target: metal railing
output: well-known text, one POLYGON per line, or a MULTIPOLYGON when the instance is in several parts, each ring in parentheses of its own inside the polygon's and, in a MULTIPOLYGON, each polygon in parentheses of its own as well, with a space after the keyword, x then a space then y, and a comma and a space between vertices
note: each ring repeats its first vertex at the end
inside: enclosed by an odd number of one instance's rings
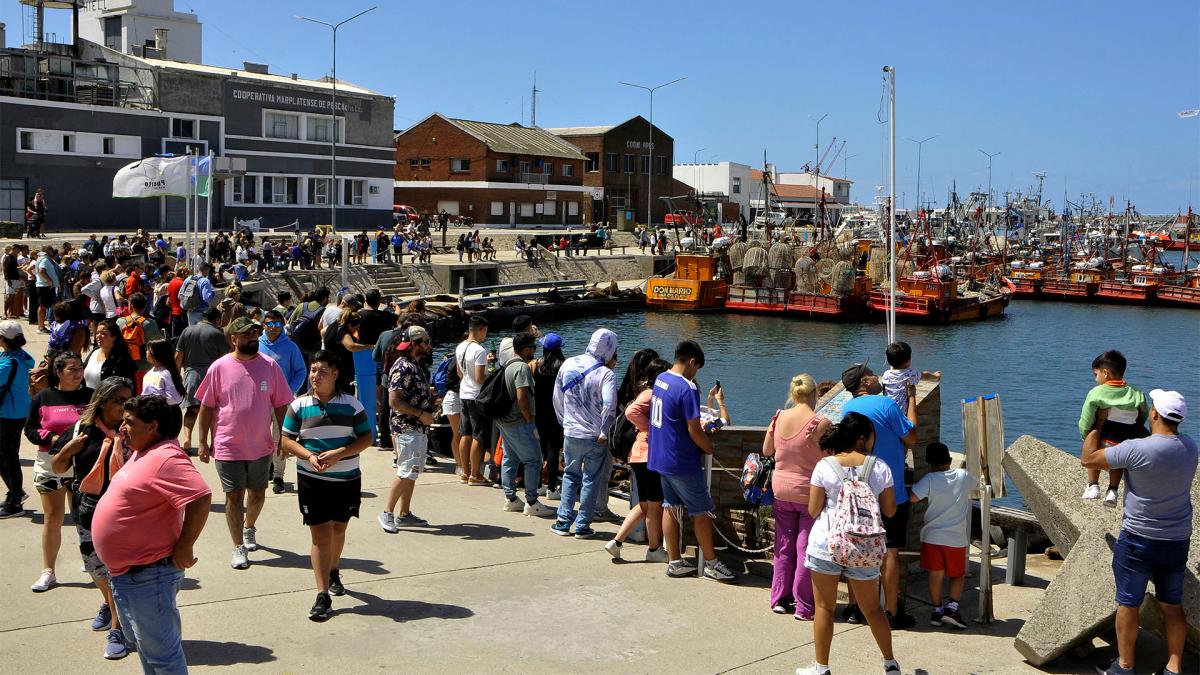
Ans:
POLYGON ((515 174, 514 180, 519 183, 540 184, 544 185, 549 183, 550 175, 545 173, 519 172, 515 174))
POLYGON ((157 109, 153 72, 149 69, 130 67, 115 63, 82 60, 51 53, 9 49, 0 49, 0 96, 128 108, 157 109))

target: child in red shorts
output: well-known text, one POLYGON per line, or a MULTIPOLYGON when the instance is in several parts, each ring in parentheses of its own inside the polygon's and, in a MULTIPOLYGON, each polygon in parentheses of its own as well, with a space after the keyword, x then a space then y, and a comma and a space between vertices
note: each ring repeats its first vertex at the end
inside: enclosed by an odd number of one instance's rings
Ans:
POLYGON ((927 447, 925 457, 932 469, 910 489, 910 502, 928 499, 921 539, 920 565, 928 572, 930 593, 933 608, 930 624, 935 626, 950 625, 960 629, 967 627, 959 612, 958 600, 962 595, 966 570, 970 517, 970 478, 966 469, 952 469, 949 448, 940 442, 932 442, 927 447), (949 578, 949 592, 944 604, 942 600, 942 585, 945 578, 949 578))

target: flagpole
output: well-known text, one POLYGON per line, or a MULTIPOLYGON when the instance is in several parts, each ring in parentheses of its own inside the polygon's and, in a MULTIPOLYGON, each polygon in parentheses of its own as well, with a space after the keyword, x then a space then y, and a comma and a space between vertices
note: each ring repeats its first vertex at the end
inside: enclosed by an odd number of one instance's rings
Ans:
POLYGON ((190 239, 192 204, 191 205, 192 195, 191 185, 192 183, 192 171, 190 155, 191 151, 189 150, 187 158, 187 167, 186 171, 188 188, 185 193, 185 231, 183 237, 184 246, 188 254, 189 262, 194 253, 191 247, 190 239))
POLYGON ((209 155, 209 164, 208 168, 209 176, 209 180, 208 197, 206 201, 206 222, 205 245, 205 260, 209 261, 209 251, 211 231, 212 207, 212 198, 215 187, 213 176, 213 165, 215 153, 210 148, 209 155))
POLYGON ((195 164, 193 176, 192 188, 192 192, 194 196, 193 205, 194 213, 193 217, 192 240, 192 244, 193 256, 198 256, 198 252, 199 206, 199 193, 198 189, 199 173, 199 159, 198 148, 193 148, 192 154, 193 156, 192 160, 195 164))

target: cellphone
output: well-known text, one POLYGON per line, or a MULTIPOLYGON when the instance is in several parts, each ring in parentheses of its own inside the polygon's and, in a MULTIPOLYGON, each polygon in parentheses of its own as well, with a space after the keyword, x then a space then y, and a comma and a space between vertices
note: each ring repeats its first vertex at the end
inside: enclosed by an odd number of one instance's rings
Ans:
POLYGON ((718 379, 716 380, 715 381, 715 385, 718 390, 723 388, 720 380, 718 379))

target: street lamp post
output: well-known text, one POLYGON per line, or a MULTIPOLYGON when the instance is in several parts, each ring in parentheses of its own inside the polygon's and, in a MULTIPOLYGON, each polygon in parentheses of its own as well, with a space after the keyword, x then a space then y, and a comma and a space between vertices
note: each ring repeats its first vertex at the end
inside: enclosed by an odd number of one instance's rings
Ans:
POLYGON ((654 91, 686 79, 687 75, 671 81, 651 87, 622 81, 618 84, 646 90, 649 94, 650 99, 649 116, 649 146, 647 150, 648 156, 647 187, 647 226, 652 225, 652 208, 653 200, 652 189, 653 161, 653 109, 654 91))
POLYGON ((701 194, 703 193, 702 184, 702 174, 698 162, 698 153, 705 150, 708 148, 704 147, 694 151, 693 160, 693 169, 695 172, 695 176, 698 190, 701 194))
POLYGON ((993 199, 992 198, 992 161, 993 157, 1001 154, 999 151, 994 153, 989 153, 981 149, 978 150, 987 157, 989 161, 988 166, 988 206, 992 206, 993 199))
MULTIPOLYGON (((813 174, 819 174, 820 151, 819 140, 819 129, 821 122, 829 115, 826 113, 816 120, 816 135, 814 147, 814 155, 813 174)), ((809 115, 809 119, 813 119, 813 115, 809 115)))
MULTIPOLYGON (((332 125, 330 147, 331 145, 331 182, 329 188, 329 193, 331 216, 331 231, 336 232, 337 178, 336 166, 337 158, 338 124, 337 105, 337 31, 341 26, 352 21, 377 8, 373 6, 335 24, 304 16, 296 15, 295 18, 328 27, 332 33, 332 67, 331 71, 332 87, 331 118, 332 125)), ((348 250, 343 249, 343 286, 345 286, 345 270, 348 250)))
POLYGON ((923 145, 924 143, 937 137, 937 135, 934 135, 921 140, 916 140, 908 137, 907 140, 918 144, 918 157, 917 180, 917 187, 916 192, 918 213, 921 208, 922 195, 920 190, 921 164, 921 160, 923 145))

